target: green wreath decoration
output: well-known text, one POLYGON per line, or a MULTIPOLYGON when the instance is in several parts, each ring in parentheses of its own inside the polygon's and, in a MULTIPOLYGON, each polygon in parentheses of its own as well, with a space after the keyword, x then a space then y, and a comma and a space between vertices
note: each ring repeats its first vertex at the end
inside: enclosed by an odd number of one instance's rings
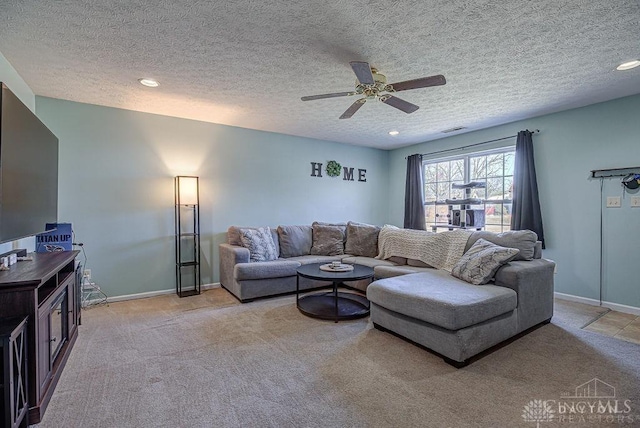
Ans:
POLYGON ((332 161, 328 161, 326 168, 327 175, 334 177, 339 176, 341 171, 341 164, 335 161, 336 160, 330 160, 332 161))

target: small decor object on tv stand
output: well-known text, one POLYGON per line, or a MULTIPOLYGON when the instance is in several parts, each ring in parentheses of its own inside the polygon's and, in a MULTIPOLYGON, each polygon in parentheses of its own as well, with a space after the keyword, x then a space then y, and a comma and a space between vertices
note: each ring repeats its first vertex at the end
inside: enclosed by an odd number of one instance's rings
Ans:
POLYGON ((36 235, 36 252, 44 253, 45 252, 70 251, 72 250, 72 223, 47 223, 45 229, 47 232, 36 235))

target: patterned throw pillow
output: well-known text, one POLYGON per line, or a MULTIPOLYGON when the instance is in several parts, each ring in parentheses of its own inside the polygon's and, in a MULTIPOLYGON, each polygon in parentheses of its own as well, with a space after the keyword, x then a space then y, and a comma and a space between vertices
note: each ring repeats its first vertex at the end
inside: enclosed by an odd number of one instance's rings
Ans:
POLYGON ((519 253, 518 249, 502 247, 494 244, 483 239, 478 239, 456 264, 452 270, 452 275, 458 278, 475 285, 485 284, 490 281, 501 266, 514 259, 519 253))
POLYGON ((249 229, 240 229, 240 238, 243 246, 249 250, 250 254, 250 261, 253 262, 270 261, 278 258, 275 244, 269 227, 263 227, 265 228, 249 229))

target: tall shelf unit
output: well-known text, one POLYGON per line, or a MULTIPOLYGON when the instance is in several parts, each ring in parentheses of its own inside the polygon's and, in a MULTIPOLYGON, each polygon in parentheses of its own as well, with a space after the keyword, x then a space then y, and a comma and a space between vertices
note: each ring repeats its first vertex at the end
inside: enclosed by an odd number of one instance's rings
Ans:
POLYGON ((183 297, 200 294, 201 290, 200 243, 199 196, 199 178, 192 176, 176 176, 175 181, 175 243, 176 265, 176 292, 179 297, 183 297))
POLYGON ((448 205, 447 224, 440 224, 436 223, 432 225, 432 231, 436 232, 438 228, 447 228, 448 230, 461 229, 470 229, 481 230, 485 224, 485 210, 484 208, 485 200, 472 197, 471 193, 472 189, 485 188, 487 183, 481 182, 471 182, 462 184, 452 184, 452 189, 463 189, 465 194, 463 199, 447 199, 443 202, 437 203, 439 205, 448 205), (481 209, 472 208, 472 207, 482 205, 481 209))

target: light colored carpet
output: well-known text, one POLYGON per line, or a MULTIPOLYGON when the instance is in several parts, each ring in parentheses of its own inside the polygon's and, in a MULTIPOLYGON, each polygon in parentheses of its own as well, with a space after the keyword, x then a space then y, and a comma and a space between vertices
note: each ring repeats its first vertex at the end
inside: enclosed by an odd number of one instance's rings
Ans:
MULTIPOLYGON (((212 289, 199 296, 183 298, 168 296, 117 303, 84 311, 79 337, 40 427, 441 427, 536 427, 536 423, 523 420, 523 408, 533 400, 559 400, 561 395, 596 377, 616 388, 617 398, 631 400, 632 415, 638 415, 637 423, 625 426, 640 426, 640 345, 580 330, 591 309, 581 304, 571 314, 560 304, 554 321, 459 370, 444 363, 441 358, 394 336, 374 329, 368 319, 334 323, 309 318, 298 312, 292 296, 239 304, 223 289, 212 289)), ((592 424, 544 422, 540 427, 599 426, 592 424)))
POLYGON ((593 306, 561 299, 556 299, 554 303, 554 323, 561 324, 577 328, 584 328, 611 310, 605 307, 593 306))

